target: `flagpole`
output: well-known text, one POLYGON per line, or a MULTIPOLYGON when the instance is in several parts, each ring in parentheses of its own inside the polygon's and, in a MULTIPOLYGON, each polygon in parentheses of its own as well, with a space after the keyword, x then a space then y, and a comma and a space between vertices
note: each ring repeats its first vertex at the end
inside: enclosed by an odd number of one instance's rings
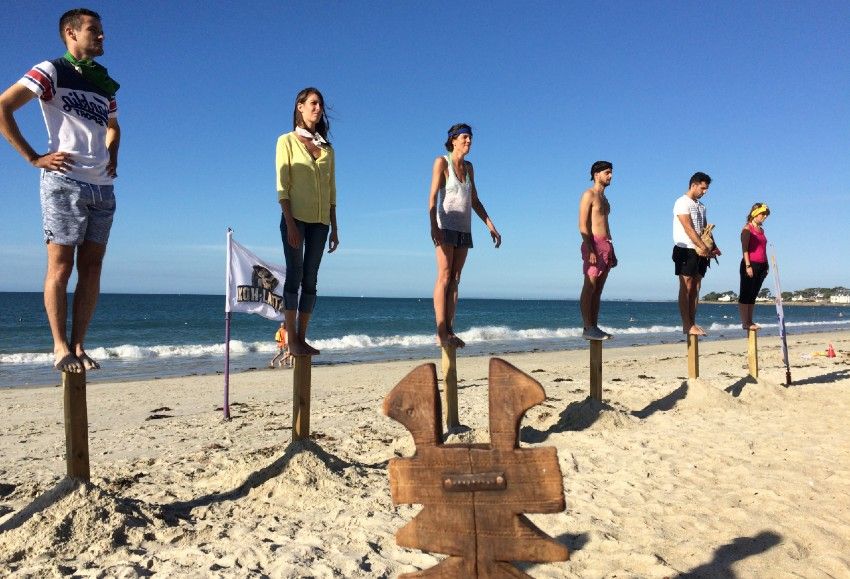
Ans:
POLYGON ((775 302, 777 313, 779 329, 783 358, 786 370, 786 386, 791 386, 791 376, 785 325, 779 270, 777 265, 775 249, 771 243, 771 250, 773 248, 772 261, 776 294, 775 302))
POLYGON ((225 353, 224 386, 223 419, 230 420, 229 396, 229 349, 231 322, 230 291, 231 251, 232 229, 228 226, 226 236, 227 240, 226 255, 226 294, 225 317, 225 353))

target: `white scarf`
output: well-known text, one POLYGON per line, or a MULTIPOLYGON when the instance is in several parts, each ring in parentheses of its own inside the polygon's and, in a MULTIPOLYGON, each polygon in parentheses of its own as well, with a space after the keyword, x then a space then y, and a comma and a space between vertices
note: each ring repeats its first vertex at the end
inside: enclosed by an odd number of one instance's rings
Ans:
POLYGON ((311 140, 314 145, 320 148, 324 148, 327 144, 327 141, 317 132, 313 133, 306 129, 302 127, 296 127, 295 131, 297 135, 311 140))

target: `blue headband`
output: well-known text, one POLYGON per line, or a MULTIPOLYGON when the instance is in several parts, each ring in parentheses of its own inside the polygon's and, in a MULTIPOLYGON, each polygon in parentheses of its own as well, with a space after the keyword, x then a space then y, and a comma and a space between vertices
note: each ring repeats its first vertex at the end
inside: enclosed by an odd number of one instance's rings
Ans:
POLYGON ((449 133, 448 137, 451 138, 455 137, 462 134, 467 134, 472 135, 472 133, 470 129, 466 127, 461 127, 463 128, 458 129, 453 132, 449 133))

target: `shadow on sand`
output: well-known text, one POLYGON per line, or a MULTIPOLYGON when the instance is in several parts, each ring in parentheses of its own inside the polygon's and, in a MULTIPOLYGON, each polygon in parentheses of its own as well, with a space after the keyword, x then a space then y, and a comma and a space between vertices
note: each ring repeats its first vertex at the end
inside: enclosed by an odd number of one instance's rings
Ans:
POLYGON ((595 423, 602 411, 616 411, 613 407, 604 402, 598 402, 590 396, 581 401, 570 403, 560 414, 557 422, 544 431, 528 426, 521 428, 520 433, 520 441, 530 443, 538 443, 543 442, 552 434, 570 431, 579 431, 587 429, 595 423))
POLYGON ((734 397, 739 397, 743 391, 744 387, 747 385, 753 385, 758 384, 758 380, 750 375, 740 379, 734 383, 724 389, 724 391, 728 392, 734 397))
POLYGON ((388 461, 372 464, 368 464, 356 462, 348 462, 324 450, 314 440, 304 440, 290 443, 283 455, 272 463, 249 475, 241 485, 229 491, 212 493, 186 501, 179 501, 162 505, 162 515, 164 520, 170 524, 174 524, 177 519, 190 519, 192 510, 196 508, 222 502, 231 501, 246 497, 250 491, 283 474, 290 462, 298 455, 304 453, 312 453, 332 472, 340 474, 350 467, 362 469, 386 469, 388 461))
POLYGON ((739 537, 719 547, 716 551, 712 560, 689 571, 676 575, 676 579, 718 578, 733 579, 737 577, 732 568, 733 564, 746 558, 763 553, 779 544, 783 537, 771 531, 763 531, 754 537, 739 537))
POLYGON ((0 533, 9 531, 17 528, 24 524, 33 516, 49 508, 80 487, 87 484, 79 480, 66 477, 59 481, 56 485, 39 496, 28 505, 16 513, 0 526, 0 533))
POLYGON ((796 381, 792 381, 791 387, 814 384, 824 384, 833 383, 850 377, 850 369, 843 369, 837 371, 796 381))
MULTIPOLYGON (((571 533, 565 533, 553 538, 555 541, 567 547, 570 554, 581 550, 589 541, 589 537, 588 533, 573 534, 571 533)), ((548 563, 524 562, 516 562, 511 562, 516 568, 526 572, 540 565, 545 565, 548 563)))
POLYGON ((686 381, 681 383, 680 387, 658 400, 652 402, 644 408, 640 410, 631 412, 632 415, 640 419, 645 419, 657 412, 665 412, 673 409, 679 401, 686 397, 688 390, 688 384, 686 381))

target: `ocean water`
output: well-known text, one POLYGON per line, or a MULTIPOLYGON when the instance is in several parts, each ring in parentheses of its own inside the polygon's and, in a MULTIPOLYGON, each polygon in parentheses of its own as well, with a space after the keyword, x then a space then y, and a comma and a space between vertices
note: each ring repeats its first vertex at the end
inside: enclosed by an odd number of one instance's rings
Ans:
MULTIPOLYGON (((96 382, 224 372, 224 296, 103 294, 88 332, 87 350, 104 368, 88 375, 89 382, 96 382)), ((353 298, 320 296, 310 326, 309 341, 323 353, 312 361, 316 365, 382 360, 438 358, 431 298, 353 298)), ((579 310, 576 300, 506 300, 461 298, 454 328, 467 344, 464 355, 584 348, 579 310)), ((40 293, 0 293, 0 387, 57 384, 59 375, 52 369, 52 344, 40 293)), ((599 326, 616 335, 606 348, 683 341, 676 302, 603 301, 599 326)), ((248 314, 233 314, 230 350, 231 372, 265 367, 276 351, 273 336, 279 323, 248 314)), ((787 333, 827 332, 850 329, 850 308, 835 306, 789 306, 785 308, 787 333)), ((736 304, 700 304, 698 319, 713 339, 744 336, 740 329, 736 304)), ((779 334, 774 305, 757 305, 755 318, 763 327, 762 336, 779 334)))

